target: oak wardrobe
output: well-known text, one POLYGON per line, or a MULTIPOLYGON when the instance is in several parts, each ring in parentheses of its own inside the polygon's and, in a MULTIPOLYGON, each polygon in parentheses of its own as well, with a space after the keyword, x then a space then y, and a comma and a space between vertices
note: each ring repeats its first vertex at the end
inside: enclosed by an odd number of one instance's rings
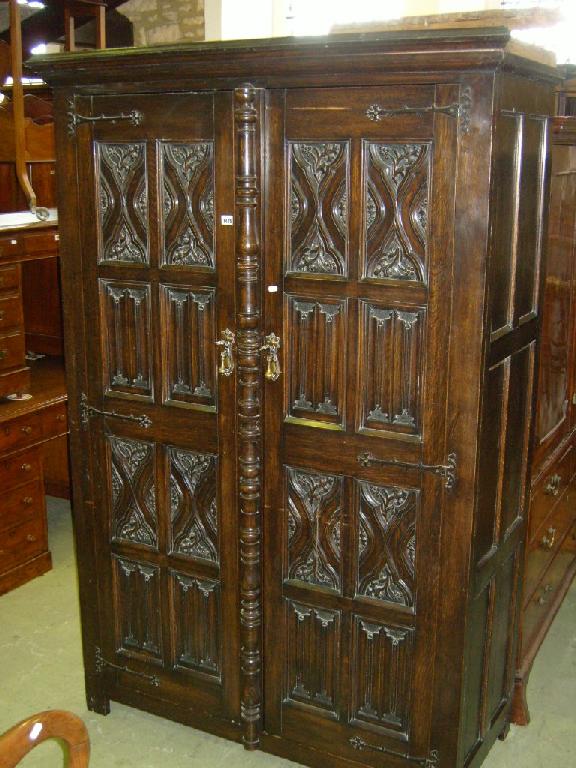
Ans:
POLYGON ((539 310, 548 134, 556 73, 543 64, 508 50, 508 32, 482 29, 203 44, 34 58, 31 67, 55 87, 62 255, 74 490, 88 706, 105 715, 114 699, 312 766, 477 766, 509 722, 519 610, 518 597, 539 310))

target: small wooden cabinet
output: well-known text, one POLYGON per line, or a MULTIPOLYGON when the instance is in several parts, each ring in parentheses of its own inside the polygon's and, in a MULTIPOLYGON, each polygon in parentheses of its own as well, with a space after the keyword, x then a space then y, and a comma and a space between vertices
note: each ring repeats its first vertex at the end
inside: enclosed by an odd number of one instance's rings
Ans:
POLYGON ((576 117, 558 117, 553 121, 551 185, 549 207, 548 253, 543 308, 543 320, 537 393, 535 443, 532 464, 532 477, 524 571, 523 605, 519 657, 512 721, 523 726, 530 721, 525 689, 534 659, 576 573, 576 117))
POLYGON ((74 498, 88 703, 91 709, 108 714, 111 700, 121 701, 313 766, 477 766, 509 722, 520 611, 519 586, 525 527, 525 495, 539 325, 543 218, 547 189, 548 119, 554 105, 555 70, 507 50, 509 35, 499 30, 404 32, 290 41, 255 41, 41 58, 32 65, 55 89, 67 366, 69 384, 74 498))
MULTIPOLYGON (((45 501, 46 480, 45 456, 61 449, 62 442, 66 445, 68 428, 63 366, 61 362, 48 359, 31 364, 32 372, 30 392, 32 399, 0 403, 0 486, 3 490, 0 505, 0 595, 51 569, 51 558, 48 548, 45 501)), ((65 489, 60 486, 52 488, 59 494, 65 489)), ((68 462, 65 455, 64 471, 68 462)))

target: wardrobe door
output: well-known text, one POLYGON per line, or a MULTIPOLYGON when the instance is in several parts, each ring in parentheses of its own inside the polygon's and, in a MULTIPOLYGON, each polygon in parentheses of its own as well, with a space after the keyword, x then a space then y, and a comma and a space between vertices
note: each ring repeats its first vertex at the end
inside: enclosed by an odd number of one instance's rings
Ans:
POLYGON ((459 87, 447 86, 312 89, 273 93, 269 98, 264 333, 279 336, 279 373, 270 351, 265 389, 264 623, 265 730, 329 753, 380 765, 384 754, 406 754, 418 762, 436 758, 429 740, 433 688, 439 533, 444 499, 453 482, 454 460, 446 440, 447 347, 449 343, 454 194, 459 87))
POLYGON ((233 228, 217 226, 220 217, 233 211, 233 152, 231 95, 185 94, 84 98, 76 99, 75 114, 94 119, 75 127, 85 219, 81 220, 84 299, 88 345, 86 352, 87 390, 84 394, 84 428, 91 430, 92 457, 72 457, 85 469, 90 458, 93 477, 100 643, 94 651, 107 696, 187 720, 239 719, 238 622, 234 445, 234 372, 228 369, 218 376, 221 346, 217 344, 234 325, 233 280, 234 247, 233 228))

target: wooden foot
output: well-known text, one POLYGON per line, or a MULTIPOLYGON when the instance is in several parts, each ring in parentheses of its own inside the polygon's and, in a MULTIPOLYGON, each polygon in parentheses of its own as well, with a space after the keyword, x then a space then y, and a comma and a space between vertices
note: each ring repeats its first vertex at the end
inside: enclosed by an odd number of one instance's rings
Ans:
POLYGON ((505 725, 502 730, 498 736, 499 741, 505 741, 510 731, 510 721, 507 721, 505 725))
POLYGON ((526 695, 526 689, 528 678, 527 674, 526 676, 516 678, 514 688, 511 715, 511 722, 516 725, 525 726, 529 724, 530 720, 530 715, 526 695))

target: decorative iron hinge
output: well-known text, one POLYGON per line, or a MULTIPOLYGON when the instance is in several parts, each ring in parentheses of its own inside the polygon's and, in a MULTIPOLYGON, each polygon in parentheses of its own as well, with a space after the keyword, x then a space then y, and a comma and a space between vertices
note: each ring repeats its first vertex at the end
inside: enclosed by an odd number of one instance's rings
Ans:
POLYGON ((404 468, 415 469, 425 472, 430 472, 445 478, 445 487, 450 490, 454 487, 457 477, 456 473, 457 469, 457 457, 455 453, 448 454, 446 465, 428 465, 421 462, 416 463, 403 461, 396 459, 380 459, 368 452, 357 455, 357 462, 366 468, 374 464, 379 464, 404 468))
POLYGON ((143 119, 143 114, 139 111, 134 109, 127 113, 123 113, 112 115, 103 115, 89 116, 78 114, 73 100, 69 100, 68 105, 67 117, 68 135, 73 136, 78 125, 85 123, 89 123, 110 122, 114 124, 121 121, 128 121, 131 125, 137 126, 141 124, 143 119))
POLYGON ((137 416, 132 414, 120 414, 114 411, 104 411, 88 405, 86 393, 82 393, 80 399, 80 421, 85 427, 88 423, 91 415, 101 415, 105 417, 111 417, 123 420, 136 422, 142 429, 148 429, 153 423, 151 419, 146 415, 137 416))
POLYGON ((444 106, 433 105, 422 107, 411 107, 407 105, 394 109, 387 109, 377 104, 370 105, 366 111, 366 116, 371 120, 376 122, 389 117, 412 114, 415 115, 424 115, 430 113, 436 113, 445 114, 449 116, 460 120, 459 126, 462 133, 467 134, 470 128, 470 116, 472 105, 472 89, 468 86, 464 86, 461 91, 460 101, 444 106))
POLYGON ((380 746, 370 744, 357 736, 349 739, 349 743, 356 749, 361 751, 366 750, 370 750, 379 752, 406 760, 424 768, 435 768, 439 763, 439 754, 437 750, 431 750, 428 757, 419 757, 393 750, 380 746))
POLYGON ((157 687, 160 685, 160 679, 155 675, 149 675, 130 669, 127 667, 114 664, 104 659, 101 649, 96 646, 95 659, 95 664, 96 672, 100 674, 104 669, 106 667, 129 674, 137 676, 149 682, 152 686, 157 687))

